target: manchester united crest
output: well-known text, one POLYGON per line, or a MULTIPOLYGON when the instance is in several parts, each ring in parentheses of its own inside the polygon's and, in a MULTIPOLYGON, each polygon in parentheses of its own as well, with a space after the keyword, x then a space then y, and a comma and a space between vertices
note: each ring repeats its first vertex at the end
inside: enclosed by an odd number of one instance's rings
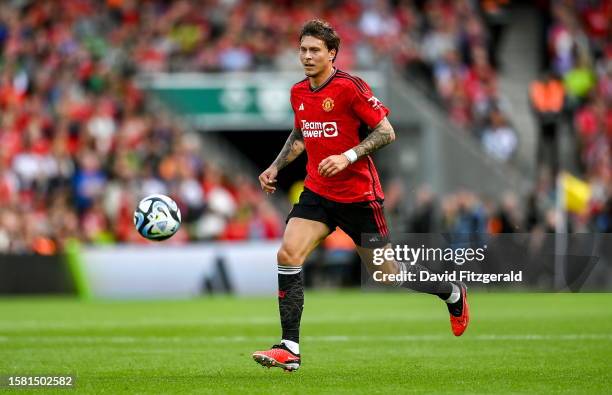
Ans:
POLYGON ((334 107, 334 103, 333 99, 329 98, 324 99, 323 103, 322 101, 322 105, 323 109, 327 112, 330 112, 333 108, 334 107))

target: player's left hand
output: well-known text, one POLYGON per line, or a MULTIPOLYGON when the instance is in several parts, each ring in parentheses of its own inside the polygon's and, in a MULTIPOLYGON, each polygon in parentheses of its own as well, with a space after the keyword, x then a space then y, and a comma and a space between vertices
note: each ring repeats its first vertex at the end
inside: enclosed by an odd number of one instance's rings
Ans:
POLYGON ((335 175, 346 168, 350 163, 348 159, 345 155, 341 154, 339 155, 332 155, 324 159, 319 163, 318 170, 319 174, 325 177, 330 177, 335 175))

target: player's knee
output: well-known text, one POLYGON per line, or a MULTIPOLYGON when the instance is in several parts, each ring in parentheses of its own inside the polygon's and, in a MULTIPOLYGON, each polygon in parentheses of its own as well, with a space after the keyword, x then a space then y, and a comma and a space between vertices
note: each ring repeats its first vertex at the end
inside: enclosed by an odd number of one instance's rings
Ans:
POLYGON ((290 266, 301 266, 304 262, 305 258, 304 254, 301 253, 292 248, 282 245, 277 254, 277 263, 290 266))

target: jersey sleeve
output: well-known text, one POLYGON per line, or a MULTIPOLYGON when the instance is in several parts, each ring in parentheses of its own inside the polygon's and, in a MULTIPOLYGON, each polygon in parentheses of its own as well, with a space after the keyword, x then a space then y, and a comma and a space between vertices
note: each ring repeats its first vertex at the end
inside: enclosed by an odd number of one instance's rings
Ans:
POLYGON ((352 84, 354 97, 353 97, 351 106, 353 111, 360 120, 367 124, 370 128, 374 128, 381 120, 389 114, 389 109, 377 98, 373 94, 369 86, 362 79, 356 79, 356 83, 352 84))

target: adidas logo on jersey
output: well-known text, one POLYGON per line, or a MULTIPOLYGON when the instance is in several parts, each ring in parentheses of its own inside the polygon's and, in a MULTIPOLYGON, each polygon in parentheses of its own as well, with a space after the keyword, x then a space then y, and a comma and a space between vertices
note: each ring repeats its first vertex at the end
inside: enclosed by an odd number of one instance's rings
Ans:
POLYGON ((299 111, 303 111, 304 109, 304 105, 302 102, 299 107, 299 111))

